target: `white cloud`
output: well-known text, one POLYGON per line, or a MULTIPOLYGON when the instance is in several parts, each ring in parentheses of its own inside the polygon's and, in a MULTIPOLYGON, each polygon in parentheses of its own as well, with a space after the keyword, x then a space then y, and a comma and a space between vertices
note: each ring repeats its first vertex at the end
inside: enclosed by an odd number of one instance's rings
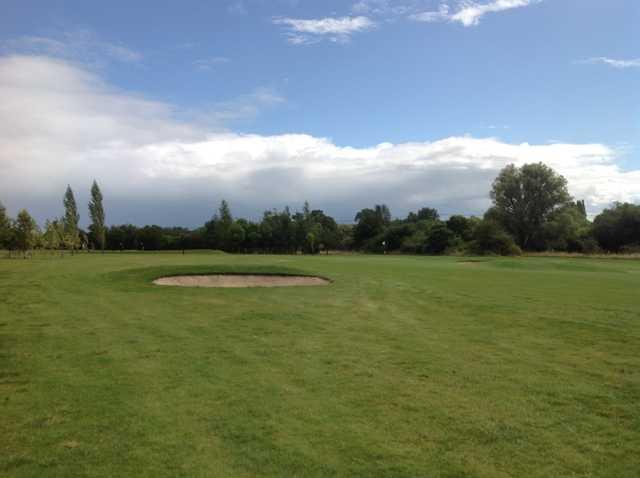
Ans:
POLYGON ((210 71, 221 65, 231 62, 227 57, 221 57, 217 56, 219 57, 214 57, 198 59, 193 62, 194 67, 199 71, 210 71))
POLYGON ((429 11, 411 14, 410 17, 411 19, 416 21, 429 23, 444 22, 450 20, 450 9, 446 4, 442 4, 437 11, 429 11))
MULTIPOLYGON (((331 140, 305 134, 257 135, 220 131, 216 133, 193 122, 176 121, 172 107, 113 90, 95 74, 63 61, 41 57, 11 56, 0 59, 0 198, 14 215, 19 207, 29 207, 40 220, 61 213, 61 195, 69 182, 81 197, 96 177, 105 193, 109 222, 126 222, 197 225, 206 219, 220 197, 228 198, 237 213, 256 215, 267 208, 301 204, 306 199, 342 220, 351 220, 358 209, 385 201, 398 215, 429 204, 446 213, 482 213, 489 204, 488 193, 492 180, 507 163, 545 162, 567 177, 572 194, 587 201, 591 213, 614 201, 640 201, 640 170, 624 171, 617 165, 617 151, 603 144, 509 144, 494 138, 452 137, 435 141, 398 144, 385 143, 365 148, 335 145, 331 140)), ((268 90, 258 90, 237 103, 281 101, 268 90)), ((233 104, 229 102, 226 117, 232 116, 233 104)))
POLYGON ((409 16, 410 19, 421 22, 458 22, 467 27, 479 25, 480 21, 486 14, 499 12, 529 6, 533 4, 541 2, 543 0, 494 0, 484 3, 480 3, 469 0, 464 0, 459 5, 458 9, 453 12, 448 5, 443 3, 437 11, 427 11, 414 13, 409 16))
POLYGON ((459 22, 466 26, 471 26, 478 25, 482 17, 489 13, 494 13, 517 8, 525 7, 537 2, 535 0, 495 0, 484 4, 480 4, 473 2, 465 2, 463 7, 451 16, 451 20, 459 22))
POLYGON ((613 59, 605 57, 596 57, 585 60, 579 62, 579 63, 592 64, 603 64, 619 69, 640 68, 640 58, 636 59, 623 60, 617 59, 613 59))
POLYGON ((100 66, 109 61, 135 63, 142 60, 142 54, 120 44, 111 43, 101 39, 92 31, 85 29, 75 29, 58 33, 52 37, 36 36, 25 36, 7 41, 1 44, 2 49, 6 52, 28 54, 38 54, 79 61, 89 64, 100 66))
POLYGON ((190 117, 197 121, 198 123, 220 127, 239 121, 251 120, 255 118, 264 110, 286 102, 285 98, 272 88, 261 87, 248 94, 242 95, 232 100, 216 103, 206 108, 191 113, 190 117))
POLYGON ((314 43, 323 39, 328 39, 335 42, 347 42, 353 34, 365 31, 374 27, 375 23, 367 17, 363 16, 356 16, 354 17, 344 17, 313 19, 277 18, 273 19, 274 24, 286 26, 290 43, 295 44, 303 44, 314 43))
POLYGON ((245 4, 243 0, 232 0, 230 4, 228 5, 227 10, 230 14, 235 15, 245 15, 249 12, 248 11, 245 4))
POLYGON ((390 16, 407 15, 416 9, 416 0, 408 2, 400 2, 396 0, 360 0, 353 4, 351 9, 354 14, 361 15, 375 15, 390 16))

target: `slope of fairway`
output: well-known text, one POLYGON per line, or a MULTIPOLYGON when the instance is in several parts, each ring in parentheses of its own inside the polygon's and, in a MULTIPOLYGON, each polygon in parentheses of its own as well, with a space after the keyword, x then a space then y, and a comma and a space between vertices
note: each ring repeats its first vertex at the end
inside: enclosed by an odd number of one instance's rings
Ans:
POLYGON ((378 476, 382 477, 637 476, 640 465, 640 261, 553 259, 478 259, 375 256, 242 256, 195 254, 98 254, 28 260, 0 260, 0 476, 246 476, 378 476), (152 280, 165 275, 226 273, 231 272, 303 273, 333 279, 329 287, 206 289, 153 286, 152 280))

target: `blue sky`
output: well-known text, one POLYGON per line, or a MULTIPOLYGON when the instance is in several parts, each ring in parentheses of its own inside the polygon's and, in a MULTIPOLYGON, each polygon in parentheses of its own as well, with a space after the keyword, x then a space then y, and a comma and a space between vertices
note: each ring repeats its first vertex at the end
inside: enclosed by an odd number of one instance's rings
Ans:
POLYGON ((40 220, 57 215, 56 190, 70 181, 83 199, 91 176, 97 176, 112 203, 111 221, 195 225, 204 220, 221 196, 229 196, 238 213, 254 217, 267 207, 299 206, 306 198, 346 222, 369 201, 389 203, 398 216, 423 205, 434 205, 449 213, 479 214, 488 204, 487 192, 492 178, 506 162, 546 161, 568 177, 576 196, 585 197, 593 214, 615 200, 640 201, 640 4, 634 0, 486 0, 471 1, 389 0, 324 1, 298 0, 240 0, 209 2, 38 2, 5 0, 0 21, 0 89, 12 102, 0 110, 0 124, 17 130, 0 139, 0 164, 9 172, 0 183, 0 200, 12 210, 29 205, 40 220), (28 99, 43 97, 26 112, 20 95, 28 99), (49 97, 62 81, 66 86, 63 96, 49 97), (26 134, 23 130, 40 120, 44 126, 26 134), (155 211, 150 204, 165 204, 165 214, 155 211), (37 145, 45 144, 52 155, 45 157, 37 145), (74 125, 61 133, 51 125, 74 125))

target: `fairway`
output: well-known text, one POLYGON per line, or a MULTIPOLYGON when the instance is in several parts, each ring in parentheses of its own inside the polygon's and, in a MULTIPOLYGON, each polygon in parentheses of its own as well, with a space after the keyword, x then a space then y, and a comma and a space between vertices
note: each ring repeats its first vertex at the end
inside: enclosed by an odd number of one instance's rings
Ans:
POLYGON ((172 477, 214 476, 547 477, 555 476, 636 477, 640 469, 640 261, 550 258, 479 258, 344 255, 316 256, 269 256, 202 253, 115 253, 0 261, 0 476, 133 476, 172 477), (333 281, 325 287, 211 289, 155 286, 151 281, 166 275, 230 273, 312 274, 333 281))

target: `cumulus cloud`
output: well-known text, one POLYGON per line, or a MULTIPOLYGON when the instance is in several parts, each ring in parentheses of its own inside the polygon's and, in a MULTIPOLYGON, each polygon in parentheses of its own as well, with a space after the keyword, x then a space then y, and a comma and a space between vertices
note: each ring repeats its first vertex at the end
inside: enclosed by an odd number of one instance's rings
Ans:
POLYGON ((286 26, 288 41, 293 44, 305 44, 314 43, 323 39, 327 39, 334 42, 349 42, 351 35, 368 30, 374 27, 375 23, 367 17, 363 16, 356 16, 352 17, 330 17, 319 19, 274 18, 273 22, 278 25, 286 26))
POLYGON ((603 144, 509 144, 494 138, 453 137, 432 141, 397 144, 383 143, 365 148, 335 145, 330 139, 303 134, 261 135, 220 131, 216 133, 193 122, 178 122, 173 107, 112 89, 93 73, 57 59, 28 56, 0 57, 0 198, 14 214, 21 207, 30 207, 39 220, 61 214, 61 196, 68 182, 78 191, 81 205, 93 178, 98 179, 105 194, 110 223, 123 222, 198 225, 208 218, 217 201, 224 197, 229 200, 237 213, 257 217, 265 208, 300 205, 305 200, 347 222, 358 209, 385 201, 397 215, 426 205, 439 208, 443 213, 482 213, 489 204, 488 193, 492 179, 505 164, 543 161, 566 176, 574 196, 585 199, 592 213, 613 201, 640 200, 640 171, 624 171, 616 164, 616 151, 603 144))
POLYGON ((543 1, 541 0, 494 0, 483 3, 468 0, 461 2, 457 10, 452 11, 448 5, 443 3, 437 11, 427 11, 414 13, 409 16, 412 20, 431 23, 436 22, 457 22, 467 27, 479 25, 480 21, 485 15, 528 6, 543 1))
POLYGON ((640 58, 636 59, 623 60, 604 57, 595 57, 585 60, 581 61, 578 63, 593 64, 603 64, 617 69, 640 68, 640 58))

